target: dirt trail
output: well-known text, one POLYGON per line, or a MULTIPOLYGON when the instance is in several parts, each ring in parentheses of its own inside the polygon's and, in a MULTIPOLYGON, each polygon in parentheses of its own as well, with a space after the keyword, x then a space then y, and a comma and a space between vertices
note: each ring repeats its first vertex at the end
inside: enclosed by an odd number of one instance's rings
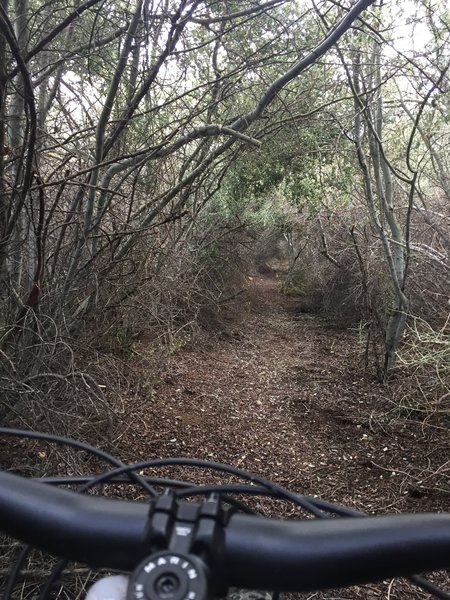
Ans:
MULTIPOLYGON (((450 511, 450 442, 447 428, 435 427, 409 415, 398 415, 393 419, 393 397, 395 386, 381 386, 363 370, 356 332, 333 329, 318 317, 299 313, 297 299, 284 297, 279 291, 279 280, 255 276, 248 284, 249 309, 244 320, 213 343, 183 348, 172 354, 153 394, 137 389, 122 399, 123 419, 111 448, 118 457, 127 462, 169 456, 186 456, 223 462, 255 472, 298 492, 317 496, 367 512, 450 511)), ((430 598, 427 594, 410 588, 407 583, 397 580, 376 585, 301 596, 308 599, 393 599, 430 598)), ((5 440, 0 445, 4 465, 16 468, 37 459, 39 448, 5 440)), ((202 472, 191 476, 174 470, 172 476, 188 477, 200 483, 210 481, 212 474, 202 472)), ((274 503, 258 502, 257 507, 264 514, 274 511, 274 503)), ((283 517, 290 514, 289 509, 281 509, 283 517)))
MULTIPOLYGON (((393 408, 388 396, 390 389, 377 383, 363 371, 355 332, 330 329, 321 319, 298 312, 298 302, 279 293, 279 281, 255 276, 248 291, 252 309, 238 331, 217 342, 209 349, 183 349, 172 356, 154 398, 132 419, 136 427, 124 431, 120 443, 122 457, 129 451, 131 457, 190 456, 224 462, 256 472, 297 491, 354 507, 365 512, 387 512, 450 510, 450 493, 436 477, 448 460, 449 449, 448 436, 435 438, 418 422, 382 417, 393 408)), ((391 598, 431 598, 428 594, 411 587, 407 582, 396 580, 381 584, 302 596, 309 599, 391 598)))
MULTIPOLYGON (((392 407, 386 397, 388 390, 364 373, 356 344, 356 333, 328 328, 321 319, 296 312, 297 302, 279 293, 279 281, 255 276, 252 281, 249 296, 252 307, 237 333, 219 341, 210 349, 182 349, 171 357, 164 376, 153 399, 133 416, 134 429, 127 429, 118 443, 122 458, 174 456, 188 456, 224 462, 259 473, 294 490, 351 506, 367 512, 420 511, 450 509, 449 495, 433 488, 421 488, 419 483, 430 470, 430 456, 440 464, 445 462, 449 447, 432 445, 416 425, 410 426, 404 422, 391 423, 379 416, 392 407)), ((412 592, 396 582, 388 594, 389 584, 315 597, 333 598, 427 598, 420 592, 412 592)))
POLYGON ((279 291, 279 282, 275 279, 258 277, 252 280, 249 296, 252 307, 244 323, 239 324, 239 333, 217 342, 212 349, 183 349, 171 356, 162 382, 157 388, 155 396, 135 418, 136 427, 129 431, 120 445, 124 451, 137 448, 142 456, 184 455, 220 461, 253 470, 293 489, 350 505, 365 511, 421 510, 421 502, 431 509, 439 507, 442 498, 436 493, 413 498, 409 492, 414 483, 409 474, 427 466, 425 442, 414 429, 384 425, 383 419, 373 418, 391 407, 386 401, 387 390, 363 372, 355 332, 327 328, 322 319, 296 312, 297 300, 284 297, 279 291))

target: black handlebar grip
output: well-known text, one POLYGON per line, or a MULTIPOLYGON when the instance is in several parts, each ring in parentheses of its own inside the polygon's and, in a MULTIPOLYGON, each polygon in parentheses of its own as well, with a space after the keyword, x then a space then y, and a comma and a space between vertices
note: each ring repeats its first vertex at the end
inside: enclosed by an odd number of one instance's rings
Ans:
MULTIPOLYGON (((443 568, 450 567, 450 514, 422 515, 398 515, 362 518, 336 518, 295 521, 268 519, 236 513, 232 515, 225 528, 225 573, 219 574, 228 586, 283 591, 305 591, 350 585, 443 568)), ((85 496, 0 472, 0 531, 58 556, 95 566, 131 570, 149 554, 145 536, 149 513, 149 504, 85 496)))
POLYGON ((261 519, 240 514, 234 514, 225 532, 226 549, 226 579, 232 586, 290 592, 307 591, 367 583, 393 577, 409 576, 415 573, 450 567, 450 514, 418 514, 352 518, 333 518, 298 521, 261 519))
POLYGON ((0 471, 0 531, 57 556, 81 562, 94 567, 106 567, 131 570, 149 553, 145 545, 145 529, 149 514, 149 504, 82 495, 66 490, 56 489, 50 486, 0 471))

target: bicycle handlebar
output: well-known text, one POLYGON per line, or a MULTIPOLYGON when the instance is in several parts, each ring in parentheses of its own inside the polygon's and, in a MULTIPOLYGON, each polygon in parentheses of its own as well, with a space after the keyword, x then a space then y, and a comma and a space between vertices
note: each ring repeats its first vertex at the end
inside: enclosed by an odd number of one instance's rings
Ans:
MULTIPOLYGON (((399 515, 357 518, 337 518, 294 520, 278 520, 233 513, 224 527, 224 581, 230 586, 245 588, 297 592, 366 583, 392 577, 411 575, 416 572, 441 569, 450 566, 450 514, 399 515)), ((82 495, 52 487, 7 473, 0 473, 0 531, 53 554, 93 566, 131 570, 150 553, 145 539, 151 510, 149 504, 82 495)))

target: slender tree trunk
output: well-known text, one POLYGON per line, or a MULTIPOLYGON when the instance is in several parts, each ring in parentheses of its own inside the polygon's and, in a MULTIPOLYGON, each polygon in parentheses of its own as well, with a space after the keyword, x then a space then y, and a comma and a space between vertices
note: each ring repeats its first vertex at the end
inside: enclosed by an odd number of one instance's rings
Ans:
POLYGON ((355 140, 359 162, 363 173, 366 200, 372 224, 381 240, 391 279, 392 299, 388 314, 385 336, 384 378, 395 367, 398 348, 406 325, 409 301, 404 291, 406 280, 406 241, 394 209, 394 187, 391 167, 388 163, 383 145, 383 105, 381 71, 381 48, 379 42, 374 41, 370 64, 371 73, 368 77, 368 88, 376 90, 371 109, 362 103, 361 96, 362 70, 360 48, 356 49, 353 62, 353 70, 352 85, 355 98, 355 140), (363 129, 367 130, 369 153, 367 159, 363 144, 363 129))
MULTIPOLYGON (((7 300, 7 294, 8 286, 7 282, 8 276, 6 266, 7 246, 6 231, 8 215, 9 199, 9 195, 5 186, 5 157, 10 151, 8 147, 6 125, 7 120, 6 101, 6 68, 7 64, 6 43, 4 36, 0 32, 0 303, 3 305, 7 300)), ((8 0, 0 0, 0 3, 5 13, 8 13, 8 0)))
MULTIPOLYGON (((24 154, 25 126, 25 90, 23 76, 19 73, 14 79, 14 90, 10 103, 8 118, 8 143, 13 160, 11 171, 11 179, 15 187, 20 187, 22 182, 24 154)), ((20 295, 23 280, 24 273, 33 271, 32 258, 32 248, 29 243, 30 235, 29 222, 25 212, 21 211, 18 217, 15 228, 10 238, 10 251, 8 255, 8 269, 12 284, 20 295)), ((19 50, 23 56, 26 52, 28 43, 28 19, 29 5, 28 0, 14 0, 14 7, 15 18, 14 27, 19 50)))

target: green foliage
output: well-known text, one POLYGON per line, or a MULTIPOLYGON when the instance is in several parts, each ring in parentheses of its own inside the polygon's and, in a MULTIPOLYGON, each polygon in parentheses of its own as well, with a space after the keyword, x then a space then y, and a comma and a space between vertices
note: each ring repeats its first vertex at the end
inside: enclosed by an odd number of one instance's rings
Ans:
POLYGON ((301 281, 294 281, 291 279, 287 279, 283 284, 281 290, 283 294, 289 297, 295 297, 300 296, 304 294, 304 286, 301 281))
POLYGON ((442 382, 450 382, 450 341, 449 318, 441 329, 433 327, 425 321, 416 317, 409 327, 408 332, 404 346, 400 356, 400 363, 410 368, 424 368, 428 370, 433 367, 440 376, 442 382))
POLYGON ((197 250, 197 255, 199 260, 206 263, 217 258, 219 251, 217 245, 214 243, 210 243, 205 246, 200 246, 197 250))
POLYGON ((248 149, 228 171, 220 189, 213 199, 209 209, 215 213, 222 214, 225 219, 239 218, 255 226, 262 227, 277 225, 282 226, 293 221, 299 214, 317 215, 325 204, 328 208, 347 204, 349 200, 347 184, 354 179, 352 169, 339 167, 333 162, 334 156, 321 148, 332 147, 333 138, 339 132, 314 118, 299 125, 289 123, 275 136, 271 136, 264 140, 261 149, 248 149))
POLYGON ((188 334, 183 333, 179 333, 172 337, 168 345, 168 354, 172 355, 176 354, 185 347, 191 342, 192 336, 188 334))

